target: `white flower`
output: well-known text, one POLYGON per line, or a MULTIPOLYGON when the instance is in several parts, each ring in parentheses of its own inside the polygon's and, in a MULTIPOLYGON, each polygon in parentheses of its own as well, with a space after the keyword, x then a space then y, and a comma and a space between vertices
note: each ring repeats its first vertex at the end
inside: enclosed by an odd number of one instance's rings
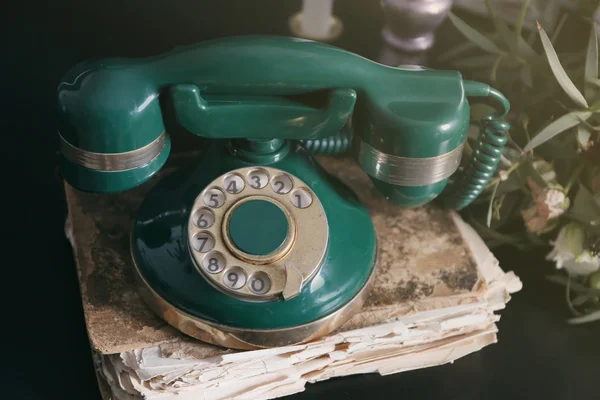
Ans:
POLYGON ((585 232, 576 224, 569 224, 561 229, 555 241, 551 242, 554 247, 552 251, 548 254, 546 258, 555 262, 557 268, 563 268, 573 275, 587 275, 600 269, 600 257, 594 255, 588 250, 583 249, 585 238, 585 232))
POLYGON ((528 179, 528 184, 530 188, 533 201, 530 207, 520 212, 521 213, 528 231, 539 235, 553 228, 551 221, 556 219, 568 209, 569 205, 569 200, 562 188, 558 186, 552 187, 542 188, 535 183, 529 176, 528 179))

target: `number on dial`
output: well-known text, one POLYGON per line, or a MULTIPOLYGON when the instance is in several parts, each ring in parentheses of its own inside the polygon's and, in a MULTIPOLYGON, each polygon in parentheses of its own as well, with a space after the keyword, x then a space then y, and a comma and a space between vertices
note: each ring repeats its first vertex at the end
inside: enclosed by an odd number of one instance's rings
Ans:
POLYGON ((221 190, 214 188, 211 189, 207 190, 203 196, 203 200, 206 205, 213 208, 218 208, 223 205, 225 201, 225 195, 221 190))
POLYGON ((228 288, 236 290, 241 288, 245 285, 246 281, 246 275, 243 269, 239 267, 232 267, 223 274, 223 284, 228 288))
POLYGON ((213 249, 215 244, 215 240, 213 236, 209 233, 205 232, 202 232, 195 235, 192 239, 192 246, 195 250, 200 252, 205 253, 213 249))
POLYGON ((245 186, 245 182, 239 175, 235 174, 229 174, 224 178, 223 183, 223 187, 228 193, 235 194, 239 193, 243 190, 245 186))
POLYGON ((280 194, 286 194, 290 192, 293 186, 293 182, 289 176, 281 174, 273 178, 271 182, 271 187, 275 193, 280 194))
POLYGON ((207 208, 202 208, 197 210, 196 211, 193 220, 196 226, 202 229, 207 229, 211 227, 214 223, 215 218, 213 213, 207 208))
POLYGON ((252 188, 257 189, 262 189, 267 185, 269 178, 268 174, 265 170, 261 169, 256 169, 249 172, 247 176, 248 183, 252 188))
POLYGON ((305 189, 297 189, 291 192, 290 198, 291 202, 295 207, 303 209, 309 207, 312 202, 312 197, 310 193, 305 189))
POLYGON ((263 272, 257 272, 250 277, 249 283, 249 287, 250 291, 256 294, 265 294, 270 290, 271 286, 271 281, 267 274, 263 272))
POLYGON ((226 264, 225 258, 220 252, 214 251, 207 254, 204 258, 202 262, 202 267, 210 273, 215 274, 221 272, 225 268, 226 264))

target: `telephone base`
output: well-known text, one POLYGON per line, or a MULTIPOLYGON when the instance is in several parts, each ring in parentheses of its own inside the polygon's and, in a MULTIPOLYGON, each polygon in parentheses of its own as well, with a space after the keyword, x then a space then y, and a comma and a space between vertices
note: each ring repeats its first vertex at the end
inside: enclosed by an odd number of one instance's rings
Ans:
MULTIPOLYGON (((204 341, 232 348, 247 349, 281 346, 304 342, 333 331, 351 317, 362 305, 374 268, 376 256, 376 236, 369 212, 349 188, 327 173, 301 145, 293 145, 285 156, 258 166, 234 154, 226 141, 213 141, 192 168, 178 170, 160 181, 148 194, 139 211, 131 237, 131 252, 139 280, 141 294, 153 310, 170 324, 186 334, 204 341), (310 207, 294 211, 296 238, 294 246, 298 247, 296 266, 299 271, 306 271, 300 260, 321 260, 313 274, 306 275, 297 293, 287 298, 284 293, 276 298, 244 297, 240 292, 248 287, 255 273, 247 272, 240 287, 222 287, 209 279, 208 272, 202 270, 202 256, 189 242, 199 234, 190 235, 191 217, 220 176, 230 176, 232 171, 251 171, 253 167, 267 171, 281 171, 293 178, 297 186, 286 195, 288 203, 294 190, 304 190, 314 196, 310 207), (327 242, 323 255, 316 258, 310 252, 318 251, 313 239, 323 237, 324 232, 327 242), (326 225, 315 223, 321 213, 326 225)), ((222 238, 220 229, 212 229, 213 247, 228 259, 227 266, 218 270, 224 274, 229 270, 244 268, 243 259, 236 260, 224 245, 218 243, 222 238)), ((246 183, 246 192, 236 194, 243 200, 262 192, 273 197, 274 188, 267 184, 259 189, 251 189, 250 181, 246 183)), ((221 194, 226 197, 213 211, 213 225, 219 224, 219 216, 227 213, 229 193, 222 189, 221 194)), ((261 230, 263 226, 247 226, 248 234, 261 230)), ((281 261, 292 257, 289 253, 281 261)), ((268 264, 264 273, 269 274, 268 264)))

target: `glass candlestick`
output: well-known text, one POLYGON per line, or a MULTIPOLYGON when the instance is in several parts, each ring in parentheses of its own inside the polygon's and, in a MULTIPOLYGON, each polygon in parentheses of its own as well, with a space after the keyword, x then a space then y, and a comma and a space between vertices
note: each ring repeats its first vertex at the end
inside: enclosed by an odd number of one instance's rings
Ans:
POLYGON ((289 26, 294 36, 324 42, 331 42, 338 38, 342 31, 342 23, 333 13, 333 0, 303 0, 301 11, 293 15, 289 20, 289 26))

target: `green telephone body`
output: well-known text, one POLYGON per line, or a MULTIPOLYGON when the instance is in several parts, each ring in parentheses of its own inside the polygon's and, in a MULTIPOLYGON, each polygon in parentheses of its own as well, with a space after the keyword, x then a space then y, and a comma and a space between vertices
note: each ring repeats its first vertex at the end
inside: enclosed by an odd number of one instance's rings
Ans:
POLYGON ((131 233, 131 254, 140 282, 140 293, 155 312, 186 334, 211 343, 243 349, 267 347, 304 342, 333 331, 356 312, 365 297, 376 260, 376 238, 369 212, 349 189, 319 166, 312 155, 315 150, 333 152, 350 147, 356 160, 385 198, 406 207, 423 205, 439 196, 449 208, 461 209, 475 198, 493 175, 506 141, 507 124, 499 119, 508 113, 509 103, 499 92, 480 82, 464 81, 459 73, 411 67, 395 68, 378 64, 350 52, 316 42, 284 37, 239 37, 210 41, 146 59, 115 59, 81 63, 68 72, 57 90, 62 174, 68 183, 84 191, 115 192, 130 189, 148 180, 166 163, 171 143, 165 131, 164 115, 171 111, 185 130, 211 140, 192 168, 180 169, 164 178, 151 190, 141 207, 131 233), (484 118, 471 158, 457 174, 470 115, 467 96, 491 97, 503 110, 484 118))

